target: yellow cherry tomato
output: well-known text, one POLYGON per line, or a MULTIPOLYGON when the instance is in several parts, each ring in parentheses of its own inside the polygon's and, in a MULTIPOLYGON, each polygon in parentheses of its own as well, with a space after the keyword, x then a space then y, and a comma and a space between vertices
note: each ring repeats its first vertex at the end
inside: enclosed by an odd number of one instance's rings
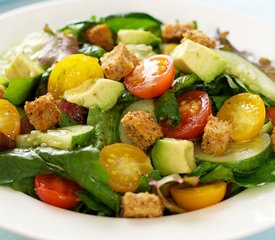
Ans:
POLYGON ((91 79, 101 78, 104 76, 101 68, 98 62, 97 58, 92 57, 81 54, 73 54, 66 57, 56 64, 51 73, 49 78, 48 85, 48 90, 53 96, 56 99, 60 98, 66 90, 76 87, 82 83, 86 80, 91 79))
POLYGON ((215 204, 221 202, 224 197, 226 192, 226 188, 227 186, 226 182, 220 181, 215 181, 215 182, 204 184, 194 187, 186 187, 185 185, 181 184, 177 184, 171 187, 170 190, 172 197, 177 204, 182 208, 187 211, 191 211, 207 207, 215 204))
POLYGON ((113 190, 119 192, 134 192, 138 186, 139 181, 142 176, 143 175, 153 170, 149 157, 141 150, 139 148, 129 144, 120 143, 116 143, 111 145, 106 146, 101 150, 100 155, 100 159, 101 163, 106 170, 109 174, 110 180, 110 185, 113 190))
POLYGON ((265 120, 265 106, 263 100, 257 95, 250 93, 242 93, 234 96, 225 101, 225 102, 217 114, 217 117, 221 120, 226 120, 232 124, 232 132, 231 136, 233 140, 238 141, 249 140, 256 136, 260 131, 264 124, 265 120))
POLYGON ((0 99, 0 131, 8 137, 14 140, 16 136, 20 133, 20 116, 15 106, 8 101, 3 99, 0 99))

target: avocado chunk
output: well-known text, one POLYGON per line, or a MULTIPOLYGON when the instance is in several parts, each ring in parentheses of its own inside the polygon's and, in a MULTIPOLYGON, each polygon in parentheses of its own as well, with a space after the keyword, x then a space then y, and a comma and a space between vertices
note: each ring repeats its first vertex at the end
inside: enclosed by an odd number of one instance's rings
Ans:
POLYGON ((91 80, 87 80, 80 85, 74 88, 68 90, 64 92, 64 99, 72 103, 88 108, 98 107, 105 111, 112 108, 116 104, 117 100, 121 95, 125 89, 124 84, 113 80, 104 79, 91 80))
POLYGON ((269 98, 275 102, 275 84, 268 76, 255 66, 243 58, 233 53, 225 51, 219 50, 215 50, 215 52, 225 59, 227 63, 225 70, 225 72, 236 77, 241 81, 248 86, 250 90, 254 91, 256 93, 260 93, 269 98))
POLYGON ((156 55, 156 54, 153 50, 152 46, 143 44, 128 44, 126 46, 130 52, 131 52, 140 60, 142 60, 149 57, 156 55))
POLYGON ((152 149, 151 155, 153 164, 155 169, 159 170, 160 174, 163 176, 171 174, 178 174, 189 173, 193 171, 196 167, 194 155, 194 146, 192 142, 188 140, 182 140, 170 138, 164 138, 157 141, 152 149))
POLYGON ((43 69, 38 62, 35 62, 31 60, 28 56, 21 52, 22 53, 18 53, 15 57, 10 63, 4 70, 5 75, 9 80, 23 78, 21 79, 27 78, 31 78, 41 74, 45 71, 43 69))
POLYGON ((119 30, 117 34, 117 41, 126 44, 138 44, 153 45, 153 46, 157 45, 161 43, 161 39, 152 33, 148 31, 140 30, 134 30, 130 29, 128 30, 119 30))
POLYGON ((173 50, 172 56, 175 65, 177 69, 186 73, 194 73, 202 80, 207 83, 212 82, 215 78, 223 73, 226 67, 226 61, 221 56, 216 53, 211 49, 190 40, 186 39, 173 50))
POLYGON ((84 125, 77 125, 49 130, 47 132, 43 132, 36 130, 30 131, 32 132, 28 134, 18 135, 16 138, 16 146, 20 148, 27 148, 31 147, 44 146, 44 147, 48 146, 61 149, 73 149, 86 146, 91 143, 94 136, 93 131, 94 128, 92 126, 84 125))

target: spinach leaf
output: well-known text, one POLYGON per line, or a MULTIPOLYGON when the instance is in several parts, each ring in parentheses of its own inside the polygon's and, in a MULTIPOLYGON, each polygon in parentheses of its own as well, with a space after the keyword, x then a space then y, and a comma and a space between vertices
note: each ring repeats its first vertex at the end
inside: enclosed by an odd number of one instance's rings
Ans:
POLYGON ((167 124, 174 126, 176 126, 180 121, 180 117, 177 100, 173 91, 171 90, 167 90, 163 95, 156 100, 155 105, 155 112, 158 123, 159 122, 163 120, 166 120, 167 124))
POLYGON ((211 182, 217 180, 222 180, 231 182, 235 182, 233 172, 228 168, 222 165, 218 165, 215 169, 200 178, 200 182, 204 183, 211 182))
POLYGON ((98 59, 102 57, 106 51, 102 48, 96 45, 91 45, 87 43, 83 44, 83 45, 80 50, 80 53, 82 53, 89 56, 98 58, 98 59))
POLYGON ((48 69, 42 74, 36 87, 34 90, 34 95, 36 99, 38 97, 44 95, 48 92, 47 91, 48 80, 51 73, 51 69, 50 68, 48 69))
POLYGON ((162 22, 146 13, 132 12, 133 13, 111 15, 106 17, 105 17, 103 21, 108 24, 108 25, 113 32, 116 33, 121 29, 141 29, 145 30, 150 31, 156 35, 159 36, 161 35, 161 28, 162 22))
POLYGON ((17 181, 10 183, 6 185, 8 186, 14 189, 14 190, 22 192, 35 198, 37 197, 34 190, 34 178, 32 177, 26 177, 28 178, 24 178, 17 181))
POLYGON ((100 20, 96 20, 95 18, 90 19, 92 20, 80 21, 69 24, 58 30, 59 32, 63 32, 66 35, 72 35, 78 40, 83 40, 82 37, 83 39, 82 33, 87 29, 91 27, 100 23, 101 23, 100 20))
POLYGON ((173 85, 173 89, 176 95, 178 96, 182 94, 184 92, 195 89, 194 84, 201 80, 195 74, 192 74, 188 75, 180 76, 174 80, 173 85))
POLYGON ((106 112, 97 107, 90 109, 88 114, 87 123, 89 125, 90 125, 94 127, 95 135, 94 142, 92 143, 96 148, 100 149, 107 145, 117 142, 119 142, 119 138, 118 127, 120 119, 121 114, 124 109, 124 105, 118 104, 120 105, 116 105, 111 109, 106 112))
POLYGON ((0 153, 0 185, 7 185, 7 184, 16 189, 23 189, 25 193, 30 187, 23 187, 22 183, 40 173, 52 173, 74 180, 91 194, 95 200, 105 205, 117 214, 119 211, 120 196, 111 189, 109 185, 109 178, 108 174, 101 165, 99 159, 99 151, 91 146, 80 149, 71 151, 67 150, 60 150, 48 147, 31 148, 27 149, 14 149, 6 151, 0 153))
POLYGON ((113 211, 111 210, 106 206, 94 199, 94 198, 90 193, 86 192, 81 192, 79 193, 78 193, 80 201, 84 203, 87 207, 88 209, 93 211, 97 213, 97 215, 103 216, 108 215, 106 216, 111 216, 113 215, 113 211))
POLYGON ((125 90, 122 94, 118 99, 117 103, 129 103, 129 104, 139 100, 141 99, 137 97, 130 93, 129 91, 125 90))

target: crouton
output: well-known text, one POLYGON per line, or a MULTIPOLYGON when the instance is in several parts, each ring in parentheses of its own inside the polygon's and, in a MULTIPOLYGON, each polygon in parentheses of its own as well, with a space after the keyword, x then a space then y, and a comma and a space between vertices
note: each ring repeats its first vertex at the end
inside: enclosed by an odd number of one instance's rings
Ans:
POLYGON ((35 128, 37 130, 44 131, 50 128, 55 126, 57 122, 61 119, 61 112, 57 106, 52 95, 49 92, 48 94, 41 96, 35 100, 31 102, 26 102, 24 108, 27 116, 30 122, 35 128))
POLYGON ((157 195, 148 193, 148 192, 135 193, 127 192, 122 198, 122 217, 145 218, 158 217, 163 215, 163 211, 164 207, 160 199, 157 195))
POLYGON ((210 48, 215 48, 216 44, 215 40, 209 37, 203 32, 199 30, 187 30, 183 35, 183 40, 186 39, 192 40, 193 41, 210 48))
POLYGON ((120 43, 110 52, 104 54, 104 56, 100 59, 101 61, 101 66, 103 70, 105 76, 109 79, 116 80, 118 81, 124 77, 133 70, 136 65, 137 65, 139 61, 137 57, 127 49, 127 48, 124 43, 120 43))
POLYGON ((163 29, 162 33, 162 37, 165 43, 179 43, 183 37, 183 34, 188 30, 196 29, 194 28, 196 27, 194 22, 190 22, 192 23, 181 24, 181 23, 170 24, 166 24, 163 29))
POLYGON ((204 132, 201 146, 204 152, 208 153, 213 154, 216 156, 220 156, 223 155, 226 150, 231 142, 231 137, 232 127, 230 123, 226 121, 220 120, 218 118, 211 115, 210 117, 209 115, 208 121, 204 129, 204 132))
POLYGON ((275 151, 275 128, 274 126, 273 131, 271 137, 272 144, 274 153, 275 151))
POLYGON ((112 50, 114 46, 114 42, 111 30, 110 29, 107 24, 100 24, 86 30, 85 33, 85 40, 89 43, 97 45, 103 48, 107 51, 111 51, 112 50))
POLYGON ((155 143, 156 140, 164 136, 161 128, 157 123, 154 117, 150 114, 146 112, 142 111, 135 111, 133 112, 129 112, 122 118, 121 122, 124 128, 125 128, 126 134, 131 141, 132 141, 134 145, 138 147, 142 150, 145 150, 150 146, 155 143))

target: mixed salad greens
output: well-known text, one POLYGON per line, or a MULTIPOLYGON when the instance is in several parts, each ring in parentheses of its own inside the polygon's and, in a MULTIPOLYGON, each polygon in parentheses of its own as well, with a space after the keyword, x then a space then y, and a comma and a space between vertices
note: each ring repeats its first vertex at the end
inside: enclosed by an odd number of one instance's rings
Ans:
POLYGON ((88 20, 71 23, 56 31, 45 25, 44 33, 35 33, 28 36, 20 43, 8 49, 0 55, 0 185, 8 186, 55 206, 93 215, 133 217, 154 217, 194 210, 209 206, 231 197, 249 187, 257 187, 275 181, 275 87, 273 62, 267 59, 251 62, 246 59, 247 53, 236 50, 227 39, 228 33, 218 32, 215 38, 211 38, 201 31, 197 22, 165 24, 146 13, 127 13, 98 18, 93 16, 88 20))

